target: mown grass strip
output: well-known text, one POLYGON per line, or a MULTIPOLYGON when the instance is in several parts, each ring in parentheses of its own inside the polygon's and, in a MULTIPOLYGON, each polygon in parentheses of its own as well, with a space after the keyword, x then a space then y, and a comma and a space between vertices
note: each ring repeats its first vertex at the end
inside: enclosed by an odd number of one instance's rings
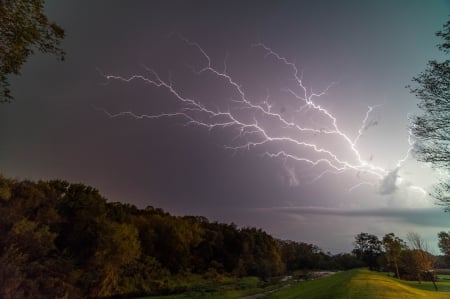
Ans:
MULTIPOLYGON (((434 291, 431 282, 424 282, 420 283, 403 281, 390 277, 385 273, 372 272, 364 269, 358 269, 338 273, 325 278, 297 283, 292 284, 289 288, 285 288, 270 294, 263 298, 274 299, 382 299, 396 298, 407 299, 446 299, 450 298, 450 281, 441 280, 438 282, 439 292, 434 291)), ((210 292, 188 292, 183 294, 167 296, 145 297, 151 299, 178 299, 193 298, 216 299, 234 299, 258 293, 265 293, 277 286, 271 286, 263 289, 254 287, 241 290, 218 290, 210 292)))
MULTIPOLYGON (((384 298, 419 299, 441 299, 450 297, 450 293, 446 292, 439 292, 423 290, 429 288, 428 283, 419 284, 415 282, 403 282, 387 276, 384 274, 359 269, 338 273, 329 277, 313 281, 308 281, 299 283, 288 289, 281 290, 267 297, 273 299, 277 298, 290 299, 299 299, 303 298, 308 299, 378 299, 384 298)), ((448 289, 449 285, 440 283, 443 289, 448 289)))

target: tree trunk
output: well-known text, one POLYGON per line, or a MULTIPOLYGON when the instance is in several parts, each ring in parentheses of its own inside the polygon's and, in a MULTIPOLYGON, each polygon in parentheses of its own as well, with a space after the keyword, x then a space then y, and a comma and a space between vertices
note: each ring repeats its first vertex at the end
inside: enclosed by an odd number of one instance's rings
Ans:
POLYGON ((397 266, 397 261, 395 260, 394 262, 396 274, 396 277, 399 279, 401 279, 399 273, 398 264, 397 266))
POLYGON ((428 273, 430 276, 431 280, 433 283, 435 290, 438 291, 438 288, 435 281, 435 277, 434 272, 429 271, 428 273))

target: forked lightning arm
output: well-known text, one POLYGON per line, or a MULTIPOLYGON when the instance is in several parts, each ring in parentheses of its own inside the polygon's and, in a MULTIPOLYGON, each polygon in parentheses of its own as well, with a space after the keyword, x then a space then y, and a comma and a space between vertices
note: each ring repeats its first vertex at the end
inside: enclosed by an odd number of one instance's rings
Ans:
MULTIPOLYGON (((339 173, 349 170, 366 173, 380 179, 386 176, 390 171, 362 158, 361 154, 357 148, 357 143, 368 126, 367 122, 370 114, 375 107, 369 106, 356 137, 352 138, 345 133, 339 128, 337 119, 330 111, 313 101, 327 92, 331 85, 320 93, 315 93, 308 90, 303 83, 302 77, 294 63, 281 56, 265 45, 260 43, 253 46, 264 50, 266 59, 272 57, 290 69, 296 85, 300 90, 300 94, 287 87, 286 92, 299 102, 298 113, 306 109, 324 117, 330 129, 318 129, 314 127, 306 127, 288 119, 280 113, 275 112, 272 105, 266 100, 261 103, 256 103, 248 98, 242 87, 226 70, 226 61, 224 71, 219 70, 212 65, 210 56, 196 43, 182 38, 186 44, 197 49, 206 62, 206 66, 194 72, 198 74, 209 74, 220 79, 235 92, 237 98, 230 100, 230 108, 226 111, 215 108, 208 107, 197 99, 185 97, 181 91, 175 87, 171 81, 163 80, 157 72, 145 67, 150 76, 136 75, 126 77, 108 74, 103 76, 108 80, 119 80, 125 82, 139 80, 155 87, 165 89, 180 103, 180 109, 174 112, 155 114, 136 114, 130 111, 121 112, 114 114, 102 109, 109 117, 129 116, 138 119, 154 119, 166 117, 182 117, 187 125, 196 125, 212 130, 216 128, 228 128, 237 130, 237 145, 230 145, 225 147, 235 150, 248 149, 265 146, 263 155, 273 158, 279 157, 310 164, 314 166, 321 164, 326 165, 326 169, 316 179, 327 173, 339 173), (340 151, 333 147, 333 142, 328 146, 319 145, 304 138, 304 134, 316 134, 322 136, 336 135, 346 146, 346 155, 353 158, 342 158, 340 151), (275 121, 279 133, 275 134, 264 125, 264 121, 271 121, 271 127, 275 121), (306 150, 316 154, 317 158, 311 158, 303 154, 306 150), (251 117, 240 117, 243 110, 248 111, 251 117), (286 149, 286 144, 294 145, 295 151, 286 149), (270 147, 264 145, 275 145, 270 147)), ((405 156, 396 163, 398 168, 407 159, 413 143, 409 136, 410 147, 406 150, 405 156)), ((371 183, 363 182, 352 187, 350 191, 359 186, 371 183)))

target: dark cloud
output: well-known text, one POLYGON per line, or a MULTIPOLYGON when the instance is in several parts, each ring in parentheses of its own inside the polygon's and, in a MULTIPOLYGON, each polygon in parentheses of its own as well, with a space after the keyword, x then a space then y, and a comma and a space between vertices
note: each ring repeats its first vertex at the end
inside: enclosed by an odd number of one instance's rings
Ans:
POLYGON ((394 193, 397 189, 397 181, 399 176, 398 175, 399 168, 398 167, 388 173, 381 181, 379 187, 379 193, 383 195, 388 195, 394 193))
POLYGON ((280 208, 265 209, 261 209, 268 212, 297 215, 304 216, 308 215, 331 216, 353 217, 360 218, 392 218, 397 219, 403 222, 417 225, 437 227, 447 226, 449 215, 438 208, 411 208, 407 209, 403 208, 388 208, 366 209, 345 209, 321 207, 278 207, 280 208))

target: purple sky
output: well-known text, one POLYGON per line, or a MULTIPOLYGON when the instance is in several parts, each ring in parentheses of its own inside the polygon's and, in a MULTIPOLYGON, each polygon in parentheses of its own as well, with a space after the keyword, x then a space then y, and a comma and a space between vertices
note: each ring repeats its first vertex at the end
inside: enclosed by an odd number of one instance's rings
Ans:
POLYGON ((314 243, 328 252, 350 251, 354 235, 362 231, 380 235, 391 232, 403 237, 411 230, 422 234, 435 249, 437 231, 448 230, 449 216, 436 207, 425 193, 440 177, 426 165, 418 163, 411 157, 401 162, 409 148, 408 115, 418 113, 416 100, 405 87, 425 67, 428 59, 444 59, 435 46, 439 42, 435 35, 450 15, 450 1, 244 1, 58 1, 46 1, 48 16, 66 29, 65 49, 68 54, 65 63, 56 62, 54 57, 37 54, 23 67, 22 76, 11 78, 16 101, 0 108, 0 167, 2 173, 13 178, 46 179, 60 178, 93 185, 112 201, 130 202, 141 207, 152 205, 178 215, 193 214, 240 225, 261 227, 276 237, 314 243), (137 79, 127 83, 104 75, 128 78, 133 75, 145 76, 157 83, 172 83, 172 90, 137 79), (288 64, 294 62, 311 105, 293 95, 305 96, 295 77, 295 68, 288 64), (168 113, 185 113, 169 117, 138 119, 124 112, 152 116, 168 113), (304 132, 284 126, 279 117, 300 127, 315 131, 304 132), (322 97, 308 97, 324 90, 333 84, 322 97), (183 103, 177 96, 194 100, 196 104, 183 103), (231 150, 249 143, 258 143, 246 149, 231 150), (317 153, 303 142, 327 151, 317 153), (319 163, 315 166, 297 159, 307 159, 319 163), (229 126, 222 126, 232 115, 234 122, 229 126), (278 56, 261 47, 259 43, 271 48, 278 56), (177 35, 199 44, 200 49, 177 35), (364 122, 369 105, 374 107, 364 122), (280 152, 289 156, 269 157, 280 152), (148 68, 158 73, 160 81, 148 68))

